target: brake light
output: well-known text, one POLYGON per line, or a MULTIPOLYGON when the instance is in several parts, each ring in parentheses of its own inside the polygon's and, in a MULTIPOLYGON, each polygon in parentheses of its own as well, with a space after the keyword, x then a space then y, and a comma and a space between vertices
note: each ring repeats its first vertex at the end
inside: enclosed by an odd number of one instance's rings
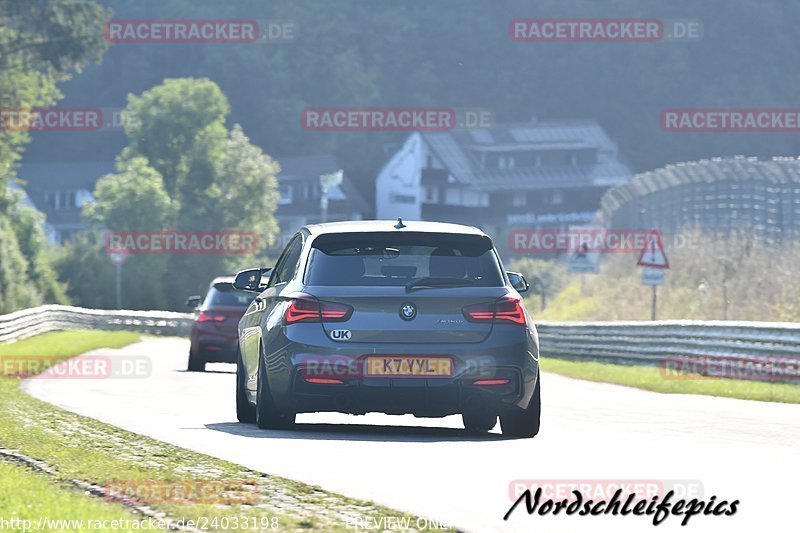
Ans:
POLYGON ((505 297, 498 300, 495 304, 495 320, 508 321, 520 325, 526 325, 526 316, 521 301, 515 298, 505 297))
POLYGON ((303 293, 296 293, 290 296, 289 304, 284 314, 284 324, 288 325, 300 322, 342 322, 349 319, 353 311, 351 306, 344 304, 332 302, 321 301, 311 295, 303 293))
POLYGON ((519 325, 526 326, 526 316, 520 300, 510 297, 501 297, 496 302, 475 304, 464 307, 462 311, 466 319, 473 322, 487 322, 498 321, 509 322, 519 325))
POLYGON ((505 385, 510 383, 510 379, 487 379, 485 380, 478 380, 473 383, 473 385, 480 386, 494 386, 505 385))
POLYGON ((225 315, 206 311, 201 311, 198 316, 197 319, 198 322, 205 322, 209 321, 218 322, 224 322, 226 318, 225 315))
POLYGON ((306 382, 317 384, 343 384, 344 382, 338 379, 318 378, 305 378, 306 382))

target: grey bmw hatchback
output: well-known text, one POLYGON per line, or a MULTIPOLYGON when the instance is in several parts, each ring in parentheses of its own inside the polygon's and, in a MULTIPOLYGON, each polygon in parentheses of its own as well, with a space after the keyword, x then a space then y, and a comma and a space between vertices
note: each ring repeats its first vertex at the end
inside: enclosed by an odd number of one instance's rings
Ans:
POLYGON ((460 224, 396 221, 343 222, 305 226, 290 240, 274 267, 239 271, 233 284, 236 289, 258 293, 239 323, 236 400, 238 420, 266 429, 290 428, 297 413, 320 412, 410 414, 420 417, 440 417, 461 413, 466 430, 481 433, 493 429, 499 417, 503 434, 518 437, 533 437, 539 432, 541 407, 537 333, 519 295, 529 287, 523 275, 505 271, 490 238, 478 229, 460 224))

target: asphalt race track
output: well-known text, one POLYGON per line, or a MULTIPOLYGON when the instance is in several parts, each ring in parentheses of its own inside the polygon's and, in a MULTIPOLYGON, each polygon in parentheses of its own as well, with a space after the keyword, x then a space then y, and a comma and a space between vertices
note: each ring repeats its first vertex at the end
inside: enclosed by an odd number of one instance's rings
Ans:
POLYGON ((655 531, 797 531, 798 483, 800 476, 800 406, 685 395, 666 395, 544 374, 542 391, 543 407, 542 433, 534 439, 510 440, 500 436, 499 426, 487 437, 470 436, 461 429, 460 418, 416 419, 410 416, 316 414, 299 416, 296 431, 265 431, 235 422, 233 365, 208 365, 209 373, 185 373, 188 340, 152 338, 121 350, 93 352, 116 357, 148 355, 153 366, 150 377, 110 379, 28 379, 25 389, 37 398, 120 427, 269 473, 321 486, 346 495, 366 499, 441 521, 469 531, 653 531, 650 516, 528 516, 521 504, 506 523, 502 518, 512 503, 508 487, 516 480, 665 480, 677 490, 701 491, 687 496, 741 501, 735 517, 695 515, 685 527, 680 527, 681 517, 669 516, 655 531))

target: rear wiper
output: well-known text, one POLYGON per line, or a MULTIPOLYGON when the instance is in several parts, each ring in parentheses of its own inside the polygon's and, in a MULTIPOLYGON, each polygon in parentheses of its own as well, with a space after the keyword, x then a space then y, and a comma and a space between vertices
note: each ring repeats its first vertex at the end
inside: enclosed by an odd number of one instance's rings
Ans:
POLYGON ((436 277, 424 277, 413 280, 405 285, 406 292, 409 292, 415 289, 426 288, 444 287, 453 286, 451 287, 472 285, 476 282, 470 279, 460 278, 436 277))

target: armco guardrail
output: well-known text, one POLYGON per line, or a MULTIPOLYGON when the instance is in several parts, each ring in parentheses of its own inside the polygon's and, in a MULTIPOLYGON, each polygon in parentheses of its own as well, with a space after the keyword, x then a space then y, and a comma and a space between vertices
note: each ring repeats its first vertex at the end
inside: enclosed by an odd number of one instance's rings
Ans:
MULTIPOLYGON (((657 365, 669 358, 698 358, 703 357, 744 361, 793 361, 793 375, 797 376, 797 362, 800 357, 800 324, 791 323, 714 321, 631 321, 627 322, 537 322, 541 354, 545 357, 612 362, 622 364, 657 365)), ((47 305, 0 316, 0 341, 15 340, 47 331, 82 328, 89 329, 122 329, 187 337, 193 320, 193 314, 161 311, 99 310, 57 305, 47 305)))
POLYGON ((537 327, 540 340, 540 351, 543 356, 579 360, 592 360, 622 364, 659 365, 665 361, 706 357, 720 360, 764 362, 785 362, 790 376, 798 377, 798 362, 800 358, 800 324, 792 323, 677 320, 673 321, 588 322, 538 322, 537 327))
POLYGON ((192 314, 162 311, 100 310, 58 305, 45 305, 0 316, 0 342, 14 340, 49 331, 75 329, 131 330, 155 334, 166 334, 180 336, 188 336, 192 322, 192 314))

